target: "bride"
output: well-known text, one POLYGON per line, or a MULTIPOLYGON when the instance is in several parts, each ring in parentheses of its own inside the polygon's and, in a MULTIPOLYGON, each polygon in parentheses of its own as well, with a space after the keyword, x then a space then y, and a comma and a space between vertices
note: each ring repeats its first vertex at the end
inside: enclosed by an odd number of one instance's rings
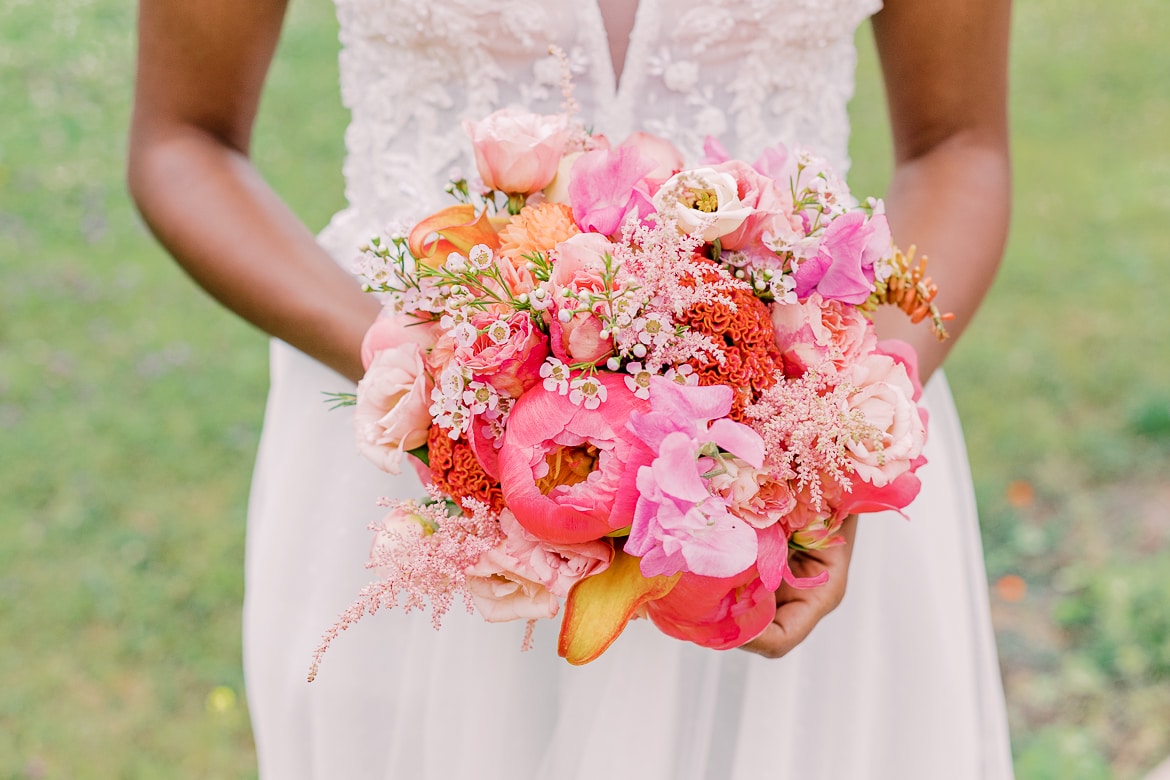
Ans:
MULTIPOLYGON (((273 335, 272 384, 249 513, 245 647, 249 699, 262 778, 991 778, 1011 777, 1006 721, 990 623, 976 517, 961 436, 941 373, 927 387, 932 423, 922 490, 908 522, 880 514, 860 519, 853 542, 803 566, 831 570, 830 585, 809 592, 778 592, 776 620, 746 651, 705 651, 636 624, 598 662, 574 669, 555 657, 553 627, 537 634, 535 651, 519 653, 523 625, 490 625, 456 612, 435 633, 426 615, 380 614, 338 639, 315 683, 305 683, 305 671, 319 636, 364 585, 369 521, 378 517, 377 496, 420 494, 412 476, 391 480, 357 457, 347 413, 327 410, 320 393, 360 377, 359 341, 379 308, 344 270, 359 244, 374 234, 445 204, 434 199, 452 168, 471 166, 459 122, 509 104, 552 113, 560 102, 557 65, 546 54, 550 42, 569 52, 584 117, 614 140, 638 128, 669 137, 694 161, 707 134, 718 136, 733 156, 750 159, 774 142, 801 143, 845 167, 856 26, 871 13, 885 78, 897 161, 886 205, 894 234, 933 256, 932 271, 960 331, 980 302, 1002 253, 1009 206, 1005 93, 1009 0, 885 0, 774 0, 340 0, 342 94, 352 113, 345 170, 349 205, 316 240, 259 177, 248 161, 250 134, 264 79, 279 33, 286 0, 140 0, 138 76, 129 168, 130 188, 154 233, 190 274, 225 305, 273 335)), ((879 332, 913 342, 925 377, 935 372, 949 347, 896 319, 879 322, 879 332)))

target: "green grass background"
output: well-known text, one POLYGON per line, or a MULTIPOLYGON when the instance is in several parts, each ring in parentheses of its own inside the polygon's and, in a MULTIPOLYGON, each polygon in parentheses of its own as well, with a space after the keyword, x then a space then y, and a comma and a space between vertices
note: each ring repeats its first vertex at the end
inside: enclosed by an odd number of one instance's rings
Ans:
MULTIPOLYGON (((218 309, 177 271, 143 231, 125 194, 122 174, 132 72, 134 10, 125 0, 0 0, 0 566, 0 778, 246 778, 255 776, 239 658, 244 509, 266 384, 264 337, 218 309)), ((992 595, 1020 778, 1136 778, 1170 753, 1170 231, 1170 5, 1164 1, 1017 0, 1012 63, 1016 192, 1014 226, 1005 266, 979 318, 947 364, 970 444, 992 585, 1011 575, 1028 584, 1022 601, 992 595)), ((341 203, 340 156, 345 117, 336 97, 336 26, 326 0, 295 2, 265 97, 256 143, 259 166, 311 227, 319 228, 341 203)), ((890 159, 880 87, 867 30, 863 30, 853 152, 855 189, 880 193, 890 159)))

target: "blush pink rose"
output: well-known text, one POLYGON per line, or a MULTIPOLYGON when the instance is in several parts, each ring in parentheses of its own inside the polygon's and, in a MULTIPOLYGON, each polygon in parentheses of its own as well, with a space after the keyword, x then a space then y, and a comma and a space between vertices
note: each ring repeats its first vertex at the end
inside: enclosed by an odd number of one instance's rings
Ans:
POLYGON ((364 336, 361 347, 361 356, 364 369, 368 369, 378 351, 394 348, 406 343, 416 343, 426 351, 435 345, 435 324, 408 314, 397 314, 383 312, 371 325, 364 336))
POLYGON ((600 540, 571 544, 551 544, 540 540, 520 525, 511 511, 505 509, 500 515, 500 526, 505 536, 501 551, 508 559, 516 561, 516 570, 522 572, 528 579, 542 584, 554 595, 561 598, 567 597, 569 590, 581 579, 601 572, 608 568, 614 554, 613 545, 600 540))
POLYGON ((399 474, 404 452, 425 445, 432 420, 428 411, 432 383, 424 364, 421 347, 416 343, 408 342, 395 347, 378 352, 357 387, 354 422, 359 452, 381 469, 392 474, 399 474))
POLYGON ((559 610, 559 600, 542 584, 534 579, 521 563, 504 552, 502 548, 498 547, 482 555, 475 565, 466 571, 466 586, 477 609, 486 622, 503 622, 522 619, 529 620, 555 617, 559 610))
POLYGON ((504 500, 522 526, 544 542, 560 545, 592 541, 624 528, 632 521, 637 495, 633 487, 638 468, 651 462, 653 454, 626 426, 632 412, 648 410, 649 403, 635 397, 619 374, 601 373, 595 377, 606 388, 606 401, 592 410, 538 384, 526 392, 513 406, 499 451, 498 467, 504 500))
POLYGON ((478 172, 486 187, 512 195, 529 195, 542 189, 553 180, 570 136, 570 129, 564 115, 540 115, 516 109, 506 108, 495 112, 479 122, 464 120, 463 128, 472 141, 478 172))
POLYGON ((865 354, 873 351, 878 343, 872 322, 854 307, 834 300, 827 300, 814 290, 804 302, 792 304, 773 303, 770 308, 776 343, 784 358, 785 371, 790 376, 797 376, 828 363, 837 371, 842 371, 865 354))
POLYGON ((720 470, 709 479, 709 486, 712 493, 721 496, 727 503, 732 512, 757 529, 765 528, 775 524, 795 508, 796 500, 787 483, 773 479, 766 469, 755 467, 739 458, 725 456, 720 470))
POLYGON ((868 423, 876 427, 878 436, 852 443, 848 446, 851 462, 856 471, 856 477, 876 487, 883 487, 912 469, 914 462, 921 454, 926 435, 924 420, 913 400, 915 389, 903 364, 884 354, 874 353, 854 364, 843 378, 857 389, 848 398, 849 411, 859 411, 868 423))

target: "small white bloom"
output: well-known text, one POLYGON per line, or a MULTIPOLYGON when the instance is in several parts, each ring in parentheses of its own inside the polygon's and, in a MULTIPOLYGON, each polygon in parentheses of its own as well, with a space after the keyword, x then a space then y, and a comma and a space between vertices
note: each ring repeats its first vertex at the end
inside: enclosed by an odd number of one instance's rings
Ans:
POLYGON ((498 405, 499 397, 497 391, 492 387, 481 382, 471 382, 463 393, 462 400, 472 414, 483 414, 490 409, 494 409, 498 405))
POLYGON ((664 373, 664 377, 681 385, 694 386, 698 384, 698 376, 694 373, 694 369, 688 364, 684 364, 675 368, 670 368, 664 373))
POLYGON ((511 329, 508 322, 502 319, 498 319, 490 324, 486 330, 486 334, 491 341, 497 345, 502 344, 507 342, 511 335, 511 329))
POLYGON ((553 392, 563 395, 568 392, 571 373, 570 367, 555 357, 550 357, 540 366, 540 376, 544 378, 543 386, 546 391, 553 392))
POLYGON ((444 265, 445 269, 450 272, 457 274, 465 272, 468 267, 467 259, 456 252, 451 252, 448 256, 444 265))
POLYGON ((494 258, 492 250, 487 246, 483 244, 478 244, 473 246, 468 255, 468 259, 473 267, 477 270, 483 271, 489 267, 492 263, 494 258))
POLYGON ((606 387, 593 375, 587 375, 576 378, 570 385, 571 389, 568 400, 577 405, 582 405, 589 410, 597 409, 606 399, 607 395, 606 387))
POLYGON ((450 332, 456 344, 460 347, 468 348, 474 345, 478 338, 479 334, 476 328, 468 322, 465 321, 457 324, 450 332))
POLYGON ((641 399, 648 399, 650 394, 651 373, 643 367, 641 363, 637 362, 631 362, 626 368, 630 375, 624 379, 627 386, 635 396, 641 399))

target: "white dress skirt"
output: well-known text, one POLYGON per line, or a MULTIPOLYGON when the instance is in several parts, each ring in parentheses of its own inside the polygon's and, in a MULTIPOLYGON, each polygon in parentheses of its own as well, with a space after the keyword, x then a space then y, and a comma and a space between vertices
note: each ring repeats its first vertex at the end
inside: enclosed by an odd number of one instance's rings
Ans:
MULTIPOLYGON (((244 629, 247 690, 262 780, 510 780, 612 778, 619 780, 779 779, 1003 780, 1013 773, 969 466, 949 391, 941 374, 926 389, 930 423, 922 490, 905 519, 895 514, 867 515, 859 523, 846 597, 802 645, 782 660, 768 660, 739 651, 714 652, 668 638, 637 620, 599 660, 578 669, 556 657, 556 621, 542 621, 532 651, 521 652, 525 624, 488 624, 456 607, 435 632, 428 613, 382 612, 361 621, 334 642, 314 683, 305 682, 314 647, 371 576, 365 568, 379 496, 420 496, 422 488, 411 474, 391 478, 356 455, 350 411, 328 409, 321 393, 348 389, 345 379, 277 341, 271 351, 271 387, 249 511, 244 629)), ((512 103, 551 112, 560 101, 556 63, 544 54, 550 40, 569 53, 584 114, 615 140, 637 127, 669 136, 695 161, 704 134, 717 133, 734 155, 749 159, 775 140, 810 144, 845 167, 845 104, 852 90, 853 29, 876 5, 870 0, 718 2, 714 0, 641 0, 620 88, 615 83, 596 2, 513 0, 488 5, 473 1, 337 0, 342 27, 342 89, 354 118, 347 137, 347 208, 322 235, 321 241, 343 264, 373 232, 445 203, 437 196, 451 166, 468 164, 457 120, 512 103)))

